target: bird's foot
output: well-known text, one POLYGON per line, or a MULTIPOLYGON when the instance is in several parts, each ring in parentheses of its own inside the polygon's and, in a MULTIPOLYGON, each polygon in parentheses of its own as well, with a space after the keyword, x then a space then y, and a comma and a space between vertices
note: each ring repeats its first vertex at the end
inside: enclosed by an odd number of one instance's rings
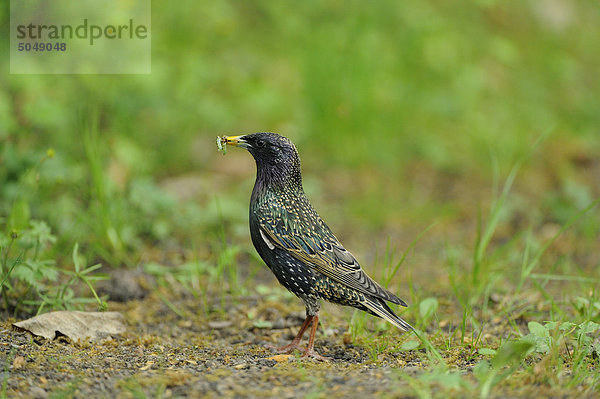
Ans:
POLYGON ((309 358, 320 361, 327 362, 331 360, 331 358, 323 356, 317 353, 315 350, 311 348, 312 349, 307 349, 301 357, 304 358, 309 358))
POLYGON ((318 325, 318 313, 315 315, 308 315, 296 337, 292 340, 290 344, 278 348, 267 344, 268 349, 274 350, 278 353, 284 353, 288 354, 298 350, 303 351, 302 358, 309 358, 321 361, 329 361, 329 358, 319 355, 314 349, 314 343, 317 325, 318 325), (300 342, 305 331, 312 322, 312 326, 308 344, 306 348, 299 346, 300 342))
POLYGON ((277 347, 273 345, 267 345, 266 348, 272 350, 273 350, 277 353, 282 354, 289 354, 294 352, 295 350, 306 351, 306 349, 295 342, 293 342, 289 344, 281 347, 277 347))
POLYGON ((296 343, 291 343, 282 347, 278 347, 271 345, 266 346, 267 349, 273 350, 277 353, 282 354, 290 354, 297 350, 303 352, 300 358, 310 358, 315 360, 322 361, 326 362, 332 360, 328 357, 322 356, 313 349, 309 349, 302 346, 296 343))

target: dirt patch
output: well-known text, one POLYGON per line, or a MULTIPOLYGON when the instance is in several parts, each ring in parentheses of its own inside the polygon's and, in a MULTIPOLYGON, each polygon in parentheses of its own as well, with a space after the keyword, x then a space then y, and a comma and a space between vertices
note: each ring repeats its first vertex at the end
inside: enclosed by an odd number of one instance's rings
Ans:
POLYGON ((136 397, 140 395, 170 397, 198 396, 253 397, 298 397, 310 394, 317 396, 328 394, 351 397, 395 392, 399 394, 404 383, 398 376, 398 370, 419 372, 419 361, 410 361, 411 355, 392 352, 373 361, 367 349, 351 344, 344 335, 346 322, 328 318, 327 329, 320 332, 316 348, 322 354, 332 359, 326 363, 298 358, 299 353, 294 356, 277 356, 266 348, 267 344, 284 344, 294 335, 302 320, 300 312, 290 311, 273 320, 269 328, 257 328, 248 320, 247 312, 256 306, 258 298, 251 297, 231 302, 225 310, 205 316, 198 314, 198 302, 190 299, 172 299, 171 303, 190 315, 182 318, 169 310, 157 295, 151 294, 145 300, 110 304, 110 309, 122 312, 128 321, 129 329, 124 335, 99 343, 73 343, 63 338, 50 341, 34 337, 11 326, 12 318, 0 323, 0 356, 3 369, 0 380, 5 382, 7 396, 12 397, 50 397, 55 395, 67 397, 136 397))

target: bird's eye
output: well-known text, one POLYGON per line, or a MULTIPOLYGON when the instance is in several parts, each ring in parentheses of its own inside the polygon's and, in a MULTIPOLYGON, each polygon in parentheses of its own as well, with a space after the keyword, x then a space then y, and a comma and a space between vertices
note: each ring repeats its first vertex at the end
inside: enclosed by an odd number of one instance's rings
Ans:
POLYGON ((256 143, 257 147, 261 148, 265 146, 265 141, 260 139, 256 141, 256 143))

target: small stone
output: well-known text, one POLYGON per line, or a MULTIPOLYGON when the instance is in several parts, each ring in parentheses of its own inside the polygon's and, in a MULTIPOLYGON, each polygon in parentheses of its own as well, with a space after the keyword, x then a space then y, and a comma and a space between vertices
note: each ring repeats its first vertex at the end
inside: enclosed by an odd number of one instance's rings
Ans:
POLYGON ((279 363, 288 361, 295 356, 287 354, 279 354, 267 358, 266 360, 273 360, 279 363))
POLYGON ((25 366, 26 365, 26 361, 24 357, 19 355, 14 358, 12 366, 13 370, 17 370, 25 366))
POLYGON ((111 280, 99 282, 97 286, 99 293, 109 295, 110 300, 121 302, 126 302, 132 300, 144 298, 147 295, 148 291, 141 282, 147 277, 139 270, 124 270, 118 269, 111 271, 111 280))
POLYGON ((217 321, 212 321, 208 322, 208 326, 213 329, 222 329, 230 327, 233 323, 231 321, 227 320, 221 320, 217 321))
POLYGON ((36 399, 44 399, 48 398, 48 394, 45 390, 40 387, 31 387, 29 390, 29 397, 36 399))
POLYGON ((272 329, 282 329, 286 327, 285 322, 285 321, 282 317, 278 317, 280 318, 276 319, 272 326, 272 329))

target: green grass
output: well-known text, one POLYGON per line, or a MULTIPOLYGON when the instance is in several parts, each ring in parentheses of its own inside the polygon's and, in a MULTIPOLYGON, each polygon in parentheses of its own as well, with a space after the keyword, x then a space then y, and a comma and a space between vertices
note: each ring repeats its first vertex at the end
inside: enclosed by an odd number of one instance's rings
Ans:
MULTIPOLYGON (((415 396, 508 396, 536 383, 558 396, 565 392, 592 395, 600 390, 597 372, 600 307, 598 263, 600 116, 600 80, 595 78, 600 60, 600 6, 593 2, 373 2, 350 2, 302 2, 291 9, 283 2, 179 2, 176 7, 153 3, 153 72, 150 76, 8 75, 7 41, 0 42, 0 202, 0 310, 11 315, 51 309, 103 307, 95 289, 99 268, 139 267, 156 278, 155 290, 167 307, 183 318, 188 314, 170 296, 180 289, 197 298, 202 315, 223 310, 226 301, 255 293, 277 299, 291 299, 264 282, 265 274, 248 238, 247 207, 255 167, 246 152, 230 150, 225 158, 215 150, 216 135, 275 130, 293 139, 301 153, 306 188, 315 207, 370 274, 410 303, 409 309, 397 309, 420 333, 399 335, 388 324, 359 312, 347 313, 352 340, 368 349, 371 362, 379 362, 382 354, 392 352, 422 361, 424 373, 414 376, 397 369, 399 383, 406 384, 415 396)), ((0 9, 0 21, 9 26, 8 4, 0 9)), ((126 387, 134 397, 140 388, 132 383, 126 387)))
MULTIPOLYGON (((517 175, 514 168, 497 199, 491 203, 490 213, 485 221, 479 216, 470 271, 465 269, 466 255, 461 259, 450 258, 448 264, 449 287, 442 282, 442 297, 455 305, 454 310, 441 308, 436 296, 425 297, 412 287, 412 280, 403 280, 402 284, 409 283, 414 305, 403 316, 413 321, 415 338, 405 333, 397 345, 389 344, 389 337, 395 335, 394 328, 378 321, 374 327, 369 316, 355 310, 350 328, 354 341, 369 348, 371 360, 376 362, 381 354, 391 351, 409 351, 420 348, 425 352, 420 358, 428 371, 415 378, 399 372, 400 379, 407 382, 416 396, 429 399, 439 389, 487 398, 499 388, 514 390, 519 384, 512 385, 511 381, 541 380, 552 388, 572 389, 576 387, 586 387, 584 393, 597 392, 599 379, 594 371, 598 366, 600 327, 600 304, 597 300, 597 271, 589 275, 541 274, 533 272, 543 266, 544 256, 554 243, 599 207, 600 200, 594 201, 577 213, 544 242, 535 243, 531 227, 507 244, 492 248, 496 232, 509 212, 506 208, 510 202, 510 189, 517 175), (553 280, 572 285, 573 291, 566 303, 555 298, 555 294, 546 287, 553 280), (497 287, 506 287, 502 282, 511 282, 499 303, 490 303, 492 293, 497 293, 497 287), (455 320, 447 331, 440 326, 440 319, 461 314, 462 320, 455 320), (498 316, 509 322, 500 329, 486 327, 498 316), (514 315, 525 315, 530 319, 525 330, 517 324, 514 315), (464 367, 462 361, 474 364, 472 373, 456 372, 464 367), (540 300, 536 302, 523 301, 523 295, 532 296, 537 292, 540 300), (577 297, 577 292, 588 292, 592 298, 577 297), (511 254, 518 248, 522 249, 519 257, 511 254), (563 370, 573 374, 566 378, 563 370)), ((416 243, 416 238, 407 248, 398 262, 394 262, 394 251, 388 242, 383 267, 393 278, 416 243)))

